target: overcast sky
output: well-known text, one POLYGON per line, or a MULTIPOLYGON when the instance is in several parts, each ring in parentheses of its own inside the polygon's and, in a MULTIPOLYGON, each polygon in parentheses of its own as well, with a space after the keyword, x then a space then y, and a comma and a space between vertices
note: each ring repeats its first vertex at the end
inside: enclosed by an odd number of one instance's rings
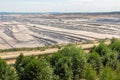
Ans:
POLYGON ((0 12, 107 12, 116 11, 120 11, 120 0, 0 0, 0 12))

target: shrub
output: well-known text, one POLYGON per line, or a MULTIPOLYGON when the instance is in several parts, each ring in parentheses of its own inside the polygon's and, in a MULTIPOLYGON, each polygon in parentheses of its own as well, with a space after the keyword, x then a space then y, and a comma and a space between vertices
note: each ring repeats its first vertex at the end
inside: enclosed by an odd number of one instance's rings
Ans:
POLYGON ((99 80, 116 80, 117 77, 116 76, 115 71, 112 70, 112 68, 105 66, 107 67, 104 67, 101 71, 99 78, 99 80))
POLYGON ((90 52, 95 52, 99 54, 99 55, 103 57, 104 55, 110 51, 110 50, 106 44, 102 42, 97 46, 94 46, 91 50, 90 52))
POLYGON ((111 44, 109 46, 112 50, 116 50, 116 51, 120 52, 120 40, 114 38, 111 40, 111 44))
MULTIPOLYGON (((79 48, 73 45, 70 45, 63 48, 63 49, 58 52, 54 54, 53 55, 50 60, 50 62, 53 67, 57 65, 56 64, 60 61, 59 60, 63 58, 63 57, 67 59, 65 60, 70 60, 65 62, 70 62, 71 60, 72 65, 68 67, 71 67, 69 69, 73 68, 72 69, 73 77, 74 80, 78 80, 83 77, 84 69, 86 64, 86 60, 84 52, 79 48)), ((61 64, 65 65, 64 64, 68 66, 68 64, 64 63, 65 64, 61 63, 61 64)), ((58 74, 59 76, 59 73, 58 74)))
POLYGON ((24 72, 25 68, 29 62, 33 59, 35 59, 35 57, 33 56, 28 57, 24 57, 24 55, 22 54, 17 58, 15 66, 17 72, 19 76, 19 80, 23 80, 24 72))
POLYGON ((72 65, 71 58, 69 57, 62 57, 62 59, 61 57, 55 65, 54 69, 54 73, 57 75, 59 75, 60 80, 72 80, 73 73, 72 72, 72 65))
POLYGON ((113 51, 104 43, 100 43, 97 47, 94 47, 91 51, 91 52, 95 52, 99 54, 102 60, 102 62, 104 66, 108 65, 114 68, 115 68, 117 62, 117 58, 118 56, 117 52, 113 51))
POLYGON ((12 79, 17 80, 18 80, 18 78, 16 73, 14 69, 13 69, 8 65, 7 64, 4 60, 0 59, 0 80, 14 80, 12 79))
POLYGON ((97 53, 93 52, 94 53, 89 53, 87 56, 87 63, 91 64, 92 66, 97 72, 98 74, 101 70, 103 65, 102 66, 102 62, 101 58, 97 53))
POLYGON ((88 80, 96 80, 97 79, 97 75, 95 70, 94 69, 91 65, 87 65, 85 69, 85 79, 88 80))
POLYGON ((118 53, 118 59, 120 62, 120 40, 114 38, 111 40, 111 44, 109 46, 113 51, 117 51, 118 53))
POLYGON ((15 67, 18 72, 19 70, 19 66, 23 60, 24 59, 24 55, 21 53, 17 58, 15 63, 15 67))
POLYGON ((24 75, 22 80, 53 80, 53 71, 51 67, 50 69, 50 65, 46 62, 44 60, 44 62, 40 60, 36 59, 32 59, 26 66, 24 71, 24 75))

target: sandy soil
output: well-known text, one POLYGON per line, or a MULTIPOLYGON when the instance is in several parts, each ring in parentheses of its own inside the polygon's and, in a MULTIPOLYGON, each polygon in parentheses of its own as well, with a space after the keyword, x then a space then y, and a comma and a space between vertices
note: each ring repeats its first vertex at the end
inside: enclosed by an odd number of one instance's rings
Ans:
MULTIPOLYGON (((12 52, 8 52, 0 53, 0 56, 1 58, 6 60, 8 64, 14 64, 16 60, 16 59, 22 52, 25 56, 29 56, 34 55, 36 56, 44 54, 50 54, 58 51, 60 49, 56 48, 50 48, 52 49, 47 49, 44 51, 38 51, 40 50, 34 51, 20 51, 12 52)), ((82 50, 83 48, 85 52, 88 53, 89 52, 89 48, 90 50, 93 46, 97 45, 95 46, 99 45, 99 42, 95 42, 93 43, 85 44, 77 45, 77 46, 82 48, 82 50)), ((104 42, 107 44, 108 44, 111 42, 109 41, 104 42)))
POLYGON ((45 46, 58 44, 65 43, 82 42, 87 41, 96 40, 115 37, 116 38, 120 38, 120 28, 119 19, 120 15, 110 15, 112 14, 106 15, 92 15, 74 14, 62 14, 58 15, 44 14, 38 14, 34 15, 30 14, 29 15, 17 14, 10 14, 12 15, 7 14, 5 15, 3 15, 3 19, 1 20, 0 21, 0 47, 1 49, 12 48, 31 47, 45 46), (113 22, 117 20, 119 20, 117 22, 113 22), (112 20, 115 19, 117 19, 116 20, 112 20))

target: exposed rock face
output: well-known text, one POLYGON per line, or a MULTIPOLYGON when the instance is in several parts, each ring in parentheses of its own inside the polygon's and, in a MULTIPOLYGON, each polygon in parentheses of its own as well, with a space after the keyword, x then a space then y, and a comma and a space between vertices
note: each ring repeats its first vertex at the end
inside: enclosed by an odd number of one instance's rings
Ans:
POLYGON ((100 39, 116 37, 116 38, 120 38, 120 28, 119 19, 120 15, 92 15, 74 14, 59 14, 55 15, 49 14, 31 14, 27 15, 23 14, 5 14, 1 17, 4 19, 0 20, 0 48, 5 48, 24 47, 31 47, 44 46, 58 44, 63 43, 67 43, 84 41, 100 39), (105 21, 106 20, 108 21, 105 21))

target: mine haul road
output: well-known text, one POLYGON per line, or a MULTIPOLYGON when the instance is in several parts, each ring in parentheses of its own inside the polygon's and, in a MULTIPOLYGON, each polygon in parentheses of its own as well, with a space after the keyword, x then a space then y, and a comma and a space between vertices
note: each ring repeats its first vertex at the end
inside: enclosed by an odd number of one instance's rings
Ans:
MULTIPOLYGON (((35 50, 29 51, 20 51, 12 52, 8 52, 0 53, 0 56, 1 58, 6 60, 8 64, 12 64, 11 65, 15 63, 17 57, 22 53, 26 56, 36 55, 35 56, 41 55, 48 54, 48 55, 58 51, 60 49, 56 48, 49 48, 51 49, 47 49, 44 51, 37 50, 33 51, 35 50)), ((86 53, 89 52, 90 49, 94 46, 100 45, 99 44, 99 42, 95 43, 91 43, 78 45, 77 46, 82 48, 86 53)), ((111 43, 110 42, 109 40, 108 42, 104 42, 107 44, 111 43)))

